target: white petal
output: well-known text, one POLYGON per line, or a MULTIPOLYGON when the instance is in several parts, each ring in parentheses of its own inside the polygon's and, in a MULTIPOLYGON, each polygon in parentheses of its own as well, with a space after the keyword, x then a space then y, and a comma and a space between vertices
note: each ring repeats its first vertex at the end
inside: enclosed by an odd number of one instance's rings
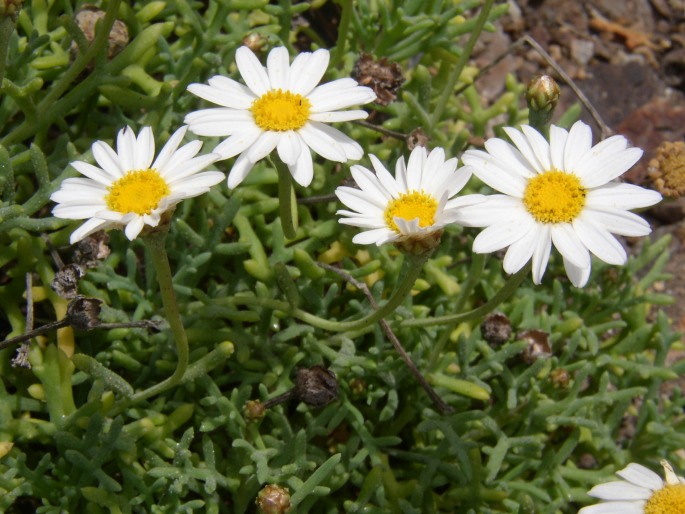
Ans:
POLYGON ((421 191, 422 179, 425 164, 428 158, 426 148, 421 146, 417 146, 411 151, 407 165, 407 191, 421 191))
POLYGON ((119 157, 109 145, 101 141, 96 141, 92 146, 92 152, 95 159, 102 169, 106 171, 108 175, 118 178, 124 175, 124 173, 130 169, 124 167, 119 157))
POLYGON ((589 278, 591 271, 591 267, 581 268, 574 265, 570 262, 564 258, 563 261, 566 272, 568 277, 573 285, 580 288, 585 286, 589 278))
MULTIPOLYGON (((189 160, 180 161, 177 165, 169 169, 167 173, 164 177, 169 185, 174 185, 184 180, 188 177, 197 173, 216 161, 218 154, 205 154, 189 160)), ((223 173, 217 172, 213 172, 223 176, 223 173)))
POLYGON ((327 159, 339 162, 346 162, 347 158, 344 150, 341 144, 328 134, 322 127, 327 127, 326 125, 316 122, 308 122, 299 130, 299 134, 307 145, 318 154, 327 159))
POLYGON ((532 221, 524 217, 519 217, 514 219, 509 218, 501 220, 501 223, 489 226, 482 231, 475 239, 473 245, 473 250, 477 253, 490 253, 504 248, 517 241, 526 235, 530 229, 532 221))
POLYGON ((552 167, 558 170, 564 170, 565 168, 564 153, 568 136, 568 132, 566 130, 555 125, 550 125, 550 154, 552 167))
POLYGON ((485 152, 477 150, 467 150, 462 157, 463 162, 468 165, 473 169, 473 173, 483 182, 495 190, 518 198, 522 198, 528 181, 518 173, 512 173, 510 169, 499 166, 493 157, 485 152))
POLYGON ((517 241, 510 245, 505 255, 503 262, 503 268, 509 275, 517 272, 531 259, 537 238, 538 234, 538 228, 533 223, 524 235, 517 241))
POLYGON ((532 258, 532 266, 533 282, 536 284, 540 284, 546 268, 551 250, 551 231, 548 225, 544 224, 538 227, 537 240, 535 243, 532 258))
POLYGON ((629 148, 617 154, 612 154, 589 161, 582 171, 582 175, 581 180, 584 187, 591 188, 601 186, 623 174, 635 164, 639 161, 643 153, 641 149, 637 148, 629 148))
POLYGON ((313 178, 313 163, 310 150, 304 143, 301 143, 301 151, 295 164, 289 167, 291 174, 296 182, 303 187, 307 187, 310 185, 313 178))
POLYGON ((86 221, 71 234, 70 239, 70 244, 74 244, 80 241, 91 234, 100 230, 103 230, 109 227, 112 224, 108 221, 95 218, 93 218, 86 221))
POLYGON ((162 149, 152 165, 152 168, 157 170, 164 169, 183 139, 188 129, 187 125, 183 125, 172 134, 162 149))
POLYGON ((227 159, 241 153, 249 147, 258 139, 262 132, 260 129, 256 128, 249 131, 231 136, 216 146, 213 151, 221 156, 221 159, 227 159))
POLYGON ((577 514, 644 514, 644 502, 618 501, 620 502, 615 502, 601 503, 596 505, 584 507, 577 514))
MULTIPOLYGON (((465 157, 469 152, 473 152, 485 159, 489 153, 489 160, 499 168, 509 173, 513 173, 526 179, 532 178, 538 174, 532 165, 528 162, 520 151, 508 142, 498 138, 491 138, 485 142, 485 148, 488 152, 484 155, 476 150, 470 150, 466 152, 465 157)), ((465 159, 465 164, 469 164, 465 159)))
MULTIPOLYGON (((352 217, 348 218, 340 218, 339 221, 342 224, 360 227, 363 228, 387 228, 385 222, 375 218, 363 217, 352 217)), ((343 212, 339 210, 337 214, 341 214, 343 212)))
POLYGON ((253 162, 257 162, 273 151, 280 139, 280 133, 272 131, 264 131, 245 153, 248 159, 253 162))
POLYGON ((62 203, 55 206, 52 211, 54 216, 64 219, 83 219, 93 217, 97 211, 103 208, 105 202, 99 201, 101 202, 83 203, 62 203))
POLYGON ((526 160, 533 168, 537 173, 541 173, 546 170, 539 161, 531 144, 525 135, 521 132, 511 127, 505 127, 504 130, 517 148, 522 154, 526 160))
POLYGON ((368 112, 361 110, 349 110, 347 111, 332 111, 317 113, 311 113, 309 119, 311 120, 325 123, 342 122, 368 118, 368 112))
POLYGON ((133 169, 140 170, 144 170, 149 169, 154 158, 155 148, 154 136, 151 127, 143 127, 139 133, 138 137, 135 143, 135 148, 133 169))
POLYGON ((349 80, 347 79, 341 79, 316 87, 307 97, 311 103, 313 113, 319 113, 329 111, 334 111, 368 103, 375 100, 376 96, 371 88, 360 86, 356 86, 352 88, 345 87, 347 83, 343 84, 336 84, 342 80, 349 80))
POLYGON ((589 126, 581 121, 577 121, 571 128, 569 132, 564 151, 564 164, 563 169, 568 172, 575 172, 576 168, 575 163, 589 151, 592 145, 592 131, 589 126))
POLYGON ((590 255, 587 249, 575 232, 570 223, 560 223, 551 225, 551 232, 552 242, 557 249, 562 255, 566 259, 579 268, 588 268, 591 264, 591 260, 590 255))
POLYGON ((252 92, 260 97, 270 90, 270 83, 265 69, 261 64, 253 52, 247 47, 243 46, 236 51, 235 58, 238 69, 243 79, 252 92))
POLYGON ((398 234, 388 228, 382 228, 363 232, 362 232, 354 236, 352 241, 356 244, 374 244, 380 245, 397 238, 398 234))
POLYGON ((652 491, 660 490, 664 486, 664 482, 658 474, 639 464, 631 463, 623 469, 617 472, 615 474, 633 484, 644 487, 652 491))
POLYGON ((229 173, 227 182, 229 189, 233 189, 239 185, 251 170, 254 165, 246 156, 245 154, 241 154, 237 159, 229 173))
POLYGON ((124 231, 127 238, 132 241, 139 235, 142 230, 144 226, 144 219, 140 216, 135 216, 126 226, 124 231))
POLYGON ((603 158, 623 152, 628 146, 628 142, 626 138, 619 135, 614 135, 600 142, 579 158, 575 164, 574 172, 583 177, 584 170, 592 160, 603 158))
POLYGON ((118 132, 117 139, 117 153, 122 166, 124 170, 141 169, 145 168, 136 168, 134 160, 136 149, 136 141, 135 134, 132 128, 128 126, 126 126, 118 132))
POLYGON ((627 183, 610 182, 599 188, 588 191, 586 198, 586 206, 599 208, 608 207, 619 209, 632 209, 648 207, 654 205, 662 200, 662 196, 658 192, 627 183))
POLYGON ((552 168, 552 164, 550 152, 550 146, 546 139, 535 129, 527 125, 523 125, 521 128, 529 143, 538 161, 544 170, 549 170, 552 168))
POLYGON ((588 217, 583 214, 573 221, 574 228, 577 234, 583 243, 592 253, 605 262, 615 265, 621 265, 625 264, 627 258, 625 250, 619 242, 604 228, 596 224, 588 217))
POLYGON ((284 47, 275 47, 269 53, 267 59, 267 71, 270 82, 271 89, 276 90, 278 89, 287 90, 289 83, 289 75, 290 67, 288 50, 284 47))
POLYGON ((615 234, 632 237, 645 236, 651 232, 651 228, 647 222, 639 216, 628 211, 616 209, 591 209, 585 208, 584 213, 596 223, 602 226, 608 231, 615 234))
POLYGON ((120 177, 118 176, 113 176, 106 171, 83 161, 75 161, 69 164, 83 175, 96 182, 105 186, 109 186, 120 177))
POLYGON ((605 500, 647 500, 654 493, 650 489, 624 481, 613 481, 597 485, 592 488, 588 494, 593 497, 605 500))
POLYGON ((405 161, 404 160, 404 156, 400 156, 396 163, 395 170, 395 178, 399 187, 400 187, 402 191, 408 191, 408 190, 405 161))
POLYGON ((225 179, 225 175, 220 172, 214 172, 210 171, 208 172, 196 173, 181 180, 174 184, 173 191, 181 194, 180 198, 188 198, 200 195, 208 191, 213 186, 225 179))
MULTIPOLYGON (((471 227, 483 227, 498 224, 504 220, 508 220, 514 218, 517 220, 533 220, 523 206, 520 200, 506 195, 488 195, 484 201, 470 206, 464 207, 461 211, 460 220, 460 224, 471 227)), ((452 200, 446 204, 449 209, 452 205, 452 200)))
POLYGON ((200 84, 195 83, 188 86, 188 91, 198 97, 226 108, 237 109, 248 109, 252 104, 256 98, 255 94, 247 87, 232 80, 226 77, 216 76, 209 80, 210 85, 200 84), (232 84, 225 82, 230 80, 232 84))
POLYGON ((298 60, 302 54, 298 55, 293 64, 291 69, 289 90, 300 95, 307 96, 315 87, 320 81, 326 71, 330 58, 328 50, 320 49, 312 53, 309 58, 302 62, 298 63, 298 60))
POLYGON ((363 215, 373 215, 380 212, 380 214, 384 213, 387 204, 382 197, 375 197, 355 188, 341 186, 335 189, 335 194, 343 204, 363 215))
POLYGON ((278 154, 281 160, 288 165, 294 165, 299 157, 303 145, 298 134, 292 131, 287 131, 285 132, 281 132, 277 147, 278 154))
POLYGON ((369 157, 379 182, 381 183, 385 190, 389 192, 392 197, 397 197, 405 191, 401 189, 399 185, 395 179, 376 156, 370 153, 369 157))
POLYGON ((359 187, 367 193, 376 197, 384 198, 386 201, 390 201, 392 197, 388 191, 384 188, 376 176, 363 166, 355 165, 350 168, 352 176, 359 187))

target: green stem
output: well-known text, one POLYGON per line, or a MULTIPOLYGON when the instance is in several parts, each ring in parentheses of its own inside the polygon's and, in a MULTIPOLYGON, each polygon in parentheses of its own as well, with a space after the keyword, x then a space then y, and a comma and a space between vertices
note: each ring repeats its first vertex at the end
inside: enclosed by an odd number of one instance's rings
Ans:
POLYGON ((420 256, 406 255, 408 269, 402 275, 401 281, 388 301, 376 311, 358 320, 340 322, 319 317, 297 308, 293 308, 290 303, 265 298, 247 297, 233 297, 230 302, 239 305, 258 306, 284 312, 308 324, 321 329, 333 332, 343 332, 363 329, 371 325, 395 311, 410 292, 424 265, 430 254, 420 256))
POLYGON ((443 90, 432 116, 430 127, 432 131, 440 119, 440 117, 444 111, 465 66, 473 51, 475 45, 479 37, 488 18, 494 2, 494 0, 484 0, 483 6, 467 42, 454 68, 451 73, 447 84, 443 90))
POLYGON ((0 21, 0 88, 1 88, 4 75, 10 38, 14 32, 15 26, 14 16, 8 16, 0 21))
POLYGON ((298 222, 297 213, 297 206, 291 173, 287 166, 276 153, 270 159, 273 166, 277 169, 279 181, 278 183, 279 205, 279 212, 282 226, 285 237, 293 240, 296 236, 296 230, 298 222))
POLYGON ((514 294, 526 276, 530 271, 530 262, 515 274, 511 275, 501 290, 487 302, 479 307, 468 312, 431 318, 408 320, 402 322, 400 326, 405 327, 433 326, 441 324, 458 323, 481 317, 492 311, 514 294))
POLYGON ((145 238, 156 273, 166 317, 171 329, 175 343, 178 356, 177 367, 173 374, 165 380, 147 389, 137 393, 131 397, 131 403, 135 403, 156 395, 175 386, 180 383, 188 367, 189 359, 189 350, 187 337, 184 329, 173 288, 172 276, 166 251, 165 242, 168 229, 160 229, 150 233, 145 238))
POLYGON ((352 0, 337 0, 341 7, 341 17, 338 29, 338 37, 335 49, 332 56, 330 64, 331 68, 337 68, 344 55, 352 16, 353 3, 352 0))

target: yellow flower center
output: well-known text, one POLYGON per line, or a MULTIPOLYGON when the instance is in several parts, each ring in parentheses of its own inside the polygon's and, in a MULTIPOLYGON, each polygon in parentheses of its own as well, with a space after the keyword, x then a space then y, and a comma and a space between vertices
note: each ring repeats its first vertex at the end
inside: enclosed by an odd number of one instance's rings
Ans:
POLYGON ((579 215, 585 205, 586 190, 582 186, 579 179, 576 175, 556 170, 550 170, 529 180, 524 193, 523 202, 529 213, 538 221, 542 223, 569 223, 579 215))
POLYGON ((308 120, 310 115, 311 104, 309 100, 301 95, 279 89, 269 91, 254 101, 250 108, 256 124, 263 130, 278 131, 283 131, 296 130, 302 128, 308 120))
POLYGON ((384 215, 385 221, 389 228, 390 228, 399 234, 400 230, 394 220, 395 216, 409 221, 418 218, 420 227, 426 227, 434 224, 438 203, 434 197, 421 191, 413 191, 411 192, 402 194, 397 198, 389 202, 385 210, 384 215))
POLYGON ((685 484, 679 483, 677 484, 667 485, 653 493, 644 506, 644 514, 685 514, 685 484))
POLYGON ((128 171, 125 175, 108 187, 109 194, 105 198, 107 206, 113 211, 124 213, 135 213, 139 215, 148 214, 159 205, 160 200, 171 192, 167 183, 156 170, 151 169, 128 171))

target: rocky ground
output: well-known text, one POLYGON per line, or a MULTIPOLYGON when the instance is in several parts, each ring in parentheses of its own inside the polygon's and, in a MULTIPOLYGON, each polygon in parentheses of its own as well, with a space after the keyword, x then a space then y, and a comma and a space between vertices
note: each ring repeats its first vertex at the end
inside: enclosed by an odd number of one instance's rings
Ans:
MULTIPOLYGON (((559 65, 584 93, 612 131, 627 136, 633 144, 645 150, 644 157, 626 177, 627 181, 650 187, 646 164, 655 156, 657 147, 664 141, 685 141, 685 0, 509 0, 509 15, 498 23, 500 29, 484 38, 477 51, 479 65, 486 65, 499 57, 525 34, 532 37, 559 65)), ((674 277, 664 284, 662 291, 675 295, 676 303, 666 309, 677 328, 685 332, 685 198, 665 202, 648 212, 657 237, 664 233, 673 234, 672 255, 667 269, 674 277)), ((558 75, 537 50, 527 43, 517 47, 478 82, 479 91, 495 96, 502 87, 506 73, 513 72, 522 82, 539 73, 547 73, 559 79, 558 75)), ((557 113, 579 100, 569 87, 559 80, 562 90, 562 99, 557 113)), ((583 120, 594 125, 597 138, 602 132, 586 110, 582 116, 583 120)))

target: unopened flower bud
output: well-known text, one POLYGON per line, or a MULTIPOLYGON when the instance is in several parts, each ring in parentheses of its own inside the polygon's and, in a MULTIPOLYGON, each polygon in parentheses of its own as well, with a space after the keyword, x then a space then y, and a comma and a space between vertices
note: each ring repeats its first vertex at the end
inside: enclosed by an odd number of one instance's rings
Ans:
POLYGON ((551 354, 551 346, 549 340, 549 334, 541 330, 533 329, 529 329, 518 334, 518 339, 523 340, 528 342, 528 346, 524 350, 522 354, 522 358, 525 363, 530 365, 541 358, 549 357, 551 354))
POLYGON ((102 301, 97 299, 78 296, 70 301, 67 307, 66 319, 69 325, 75 329, 84 331, 93 329, 101 324, 99 317, 102 301))
POLYGON ((675 198, 685 196, 685 143, 681 141, 676 142, 663 142, 658 146, 656 157, 649 161, 648 170, 649 175, 656 189, 665 196, 675 198))
POLYGON ((255 502, 261 514, 283 514, 288 512, 291 508, 290 495, 288 489, 277 485, 268 484, 259 492, 255 502))
POLYGON ((243 412, 246 419, 253 421, 259 419, 263 417, 266 409, 263 403, 258 400, 250 400, 246 402, 243 408, 243 412))
POLYGON ((512 332, 512 327, 511 322, 507 316, 502 313, 496 312, 486 316, 480 327, 482 338, 491 345, 498 346, 504 344, 510 339, 512 332))
POLYGON ((555 368, 550 373, 550 379, 552 386, 556 389, 568 389, 570 382, 570 376, 567 370, 560 368, 555 368))
POLYGON ((526 92, 526 98, 529 109, 529 121, 532 126, 538 129, 549 123, 560 98, 560 90, 558 85, 552 77, 547 75, 536 75, 529 83, 526 92))

